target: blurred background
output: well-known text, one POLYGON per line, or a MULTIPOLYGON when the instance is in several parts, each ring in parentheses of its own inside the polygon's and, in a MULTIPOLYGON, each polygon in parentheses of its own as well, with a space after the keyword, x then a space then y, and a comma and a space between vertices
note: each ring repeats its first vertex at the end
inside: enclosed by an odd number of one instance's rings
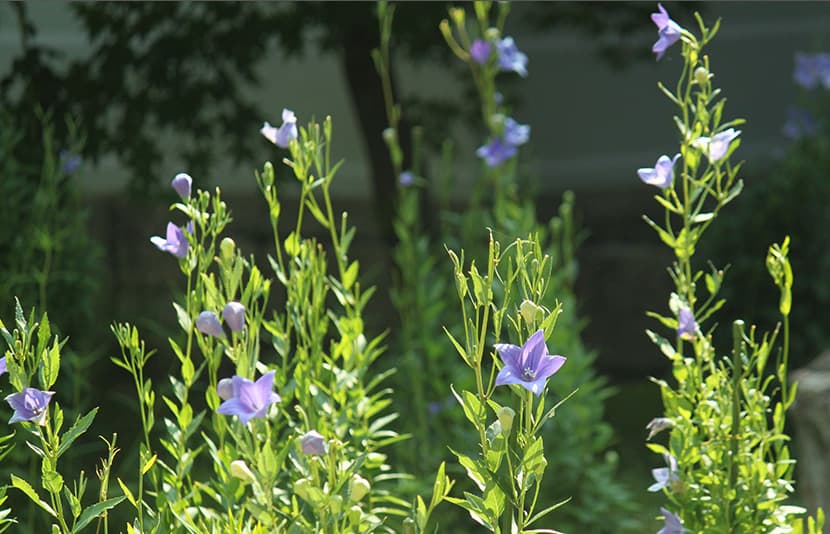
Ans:
MULTIPOLYGON (((182 290, 175 263, 162 259, 148 237, 163 234, 174 193, 167 187, 175 173, 189 172, 200 189, 220 186, 235 216, 230 232, 241 247, 260 256, 271 240, 252 170, 284 155, 258 133, 263 121, 279 124, 282 108, 294 110, 300 121, 332 115, 335 131, 334 155, 346 159, 333 188, 339 208, 348 211, 358 230, 353 252, 361 261, 366 283, 388 288, 397 183, 380 133, 386 126, 379 81, 369 54, 379 41, 373 3, 74 3, 44 1, 0 3, 0 311, 10 319, 14 294, 27 306, 44 306, 86 359, 76 363, 103 380, 115 371, 110 365, 94 365, 115 353, 109 322, 134 321, 151 335, 150 345, 161 346, 176 324, 169 296, 182 290), (42 259, 51 257, 48 282, 42 259)), ((655 212, 654 191, 637 179, 636 168, 652 166, 659 155, 673 152, 677 144, 671 104, 658 92, 657 81, 673 84, 683 63, 670 51, 658 64, 649 50, 656 36, 650 18, 652 2, 564 3, 515 4, 507 28, 529 60, 527 79, 506 79, 502 90, 518 121, 531 126, 531 141, 519 160, 541 219, 554 215, 564 190, 574 190, 581 235, 576 292, 585 345, 597 351, 596 368, 617 388, 607 408, 625 471, 646 479, 653 459, 644 451, 645 424, 660 411, 658 389, 645 379, 667 373, 667 364, 642 331, 652 325, 643 312, 667 309, 669 253, 640 217, 655 212)), ((762 325, 772 320, 776 300, 762 263, 768 244, 791 234, 795 280, 793 365, 802 367, 826 347, 830 294, 830 238, 827 137, 784 128, 795 105, 827 98, 793 84, 794 53, 829 49, 830 4, 805 2, 665 3, 677 22, 692 27, 694 9, 724 24, 710 51, 715 81, 728 97, 726 116, 747 118, 737 156, 744 160, 745 193, 716 226, 702 255, 721 267, 728 264, 726 317, 743 316, 762 325)), ((453 140, 453 173, 462 185, 482 170, 474 153, 484 136, 468 72, 446 46, 437 28, 449 3, 401 3, 393 31, 392 72, 406 127, 422 125, 427 152, 425 178, 437 170, 443 141, 453 140)), ((381 290, 373 301, 374 332, 396 327, 388 292, 381 290)), ((285 199, 299 191, 283 170, 285 199)))

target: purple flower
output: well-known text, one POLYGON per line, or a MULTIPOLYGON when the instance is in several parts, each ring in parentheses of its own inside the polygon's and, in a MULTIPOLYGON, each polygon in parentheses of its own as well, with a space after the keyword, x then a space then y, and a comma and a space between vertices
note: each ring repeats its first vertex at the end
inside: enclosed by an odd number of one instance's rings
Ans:
POLYGON ((529 140, 530 130, 530 126, 520 124, 510 117, 504 119, 504 141, 510 145, 517 146, 524 144, 529 140))
POLYGON ((296 117, 292 110, 283 109, 282 116, 283 124, 278 128, 273 127, 266 121, 260 131, 269 141, 282 148, 288 148, 290 141, 298 138, 298 132, 296 124, 296 117))
POLYGON ((245 425, 250 419, 264 417, 270 405, 281 400, 280 396, 273 391, 275 371, 271 371, 261 376, 255 383, 238 375, 232 376, 232 397, 226 400, 217 408, 217 413, 237 416, 245 425))
POLYGON ((481 39, 475 39, 470 48, 469 54, 475 63, 482 64, 486 63, 490 56, 492 51, 492 44, 481 39))
POLYGON ((9 423, 25 421, 30 421, 40 425, 45 425, 46 411, 49 403, 55 392, 45 391, 27 387, 21 392, 9 395, 5 399, 14 411, 9 423))
POLYGON ((692 145, 702 151, 712 163, 716 162, 723 158, 728 151, 730 143, 740 135, 741 131, 730 128, 711 137, 699 137, 692 142, 692 145))
POLYGON ((166 238, 155 236, 151 237, 151 242, 160 250, 170 253, 176 257, 181 259, 186 257, 189 245, 183 230, 171 222, 167 224, 166 238))
POLYGON ((657 161, 653 168, 640 168, 637 172, 640 178, 644 183, 664 189, 670 186, 673 180, 673 166, 681 154, 677 154, 671 159, 666 155, 662 155, 657 161))
POLYGON ((403 171, 399 177, 399 184, 404 187, 407 187, 413 184, 415 179, 414 174, 410 171, 403 171))
POLYGON ((678 480, 677 473, 678 467, 675 457, 668 455, 664 455, 664 456, 669 467, 658 468, 652 469, 652 475, 655 479, 655 483, 648 487, 648 491, 652 492, 656 492, 668 487, 673 482, 678 480))
POLYGON ((477 156, 485 160, 489 167, 495 167, 507 160, 516 155, 518 149, 513 145, 506 143, 502 138, 492 138, 489 143, 478 148, 476 152, 477 156))
POLYGON ((1 359, 0 357, 0 375, 6 374, 7 370, 7 364, 6 357, 2 357, 1 359))
POLYGON ((173 179, 171 183, 172 188, 177 192, 182 199, 186 201, 191 195, 192 178, 187 173, 178 173, 173 179))
POLYGON ((224 337, 224 332, 216 314, 213 312, 207 311, 203 311, 196 317, 195 324, 198 331, 204 334, 210 335, 214 337, 224 337))
POLYGON ((70 153, 66 150, 61 150, 59 155, 62 172, 67 175, 73 174, 79 168, 83 161, 80 155, 70 153))
POLYGON ((518 73, 521 77, 527 77, 527 64, 528 60, 527 56, 518 49, 512 37, 505 37, 496 43, 498 54, 498 62, 500 70, 508 72, 510 71, 518 73))
POLYGON ((661 511, 665 521, 664 527, 656 534, 683 534, 685 530, 679 517, 675 514, 661 507, 661 511))
POLYGON ((814 136, 817 132, 817 126, 815 120, 809 112, 803 109, 796 107, 791 107, 788 111, 787 121, 783 127, 782 132, 784 136, 792 140, 796 140, 800 138, 814 136))
POLYGON ((559 370, 567 359, 562 356, 548 354, 543 331, 539 330, 530 337, 522 347, 510 344, 496 344, 495 347, 504 362, 504 366, 498 374, 495 382, 496 386, 511 384, 518 384, 538 396, 541 395, 548 378, 559 370))
POLYGON ((318 456, 325 454, 328 448, 328 445, 324 437, 315 430, 311 430, 303 435, 301 439, 301 444, 302 452, 307 455, 318 456))
POLYGON ((651 50, 657 54, 656 60, 660 60, 669 47, 679 40, 682 30, 680 26, 670 18, 666 10, 658 3, 658 12, 651 14, 652 20, 658 28, 658 39, 654 44, 651 50))
POLYGON ((793 77, 796 84, 806 89, 814 89, 820 84, 826 89, 830 89, 830 53, 822 53, 810 54, 799 52, 795 53, 795 67, 793 77))
POLYGON ((687 307, 682 307, 679 312, 677 335, 679 338, 687 340, 693 340, 698 330, 698 326, 691 311, 687 307))
POLYGON ((223 309, 222 316, 224 320, 228 325, 232 331, 239 332, 244 328, 245 320, 245 307, 239 302, 232 301, 226 304, 225 308, 223 309))

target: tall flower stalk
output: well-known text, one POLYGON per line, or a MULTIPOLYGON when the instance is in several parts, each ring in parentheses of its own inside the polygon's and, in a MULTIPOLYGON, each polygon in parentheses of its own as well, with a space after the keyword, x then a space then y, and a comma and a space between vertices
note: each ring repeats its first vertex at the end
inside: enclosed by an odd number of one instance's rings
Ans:
MULTIPOLYGON (((669 298, 670 316, 648 313, 674 334, 668 339, 651 330, 646 332, 672 363, 673 382, 654 380, 660 386, 665 414, 650 423, 650 437, 668 428, 667 444, 651 442, 648 447, 663 457, 670 467, 653 470, 656 482, 649 490, 663 492, 670 504, 662 511, 667 525, 662 531, 716 533, 790 532, 796 525, 802 529, 801 509, 783 504, 793 490, 793 466, 784 429, 787 408, 793 403, 795 390, 787 388, 787 334, 775 358, 779 329, 764 334, 736 319, 732 325, 733 346, 727 357, 713 346, 714 314, 725 302, 717 296, 725 274, 714 267, 704 271, 694 263, 697 244, 723 208, 738 196, 744 184, 738 176, 742 164, 733 164, 730 157, 740 144, 740 119, 723 120, 725 100, 713 83, 714 77, 705 48, 718 31, 719 22, 709 29, 698 15, 699 37, 675 23, 661 6, 653 16, 660 35, 654 49, 659 60, 671 45, 679 41, 684 64, 674 91, 659 83, 659 88, 676 107, 675 121, 680 141, 678 157, 661 156, 654 168, 639 169, 640 179, 661 189, 654 199, 665 209, 662 224, 645 218, 663 242, 673 250, 676 259, 669 272, 676 288, 669 298)), ((787 331, 792 276, 785 243, 771 247, 767 263, 781 294, 780 312, 787 331)))

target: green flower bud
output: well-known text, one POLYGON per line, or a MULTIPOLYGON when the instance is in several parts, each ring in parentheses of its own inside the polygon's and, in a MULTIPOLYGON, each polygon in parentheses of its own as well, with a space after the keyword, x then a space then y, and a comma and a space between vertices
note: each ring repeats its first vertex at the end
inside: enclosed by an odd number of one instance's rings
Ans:
POLYGON ((349 484, 349 489, 350 501, 355 502, 359 502, 369 493, 371 486, 369 482, 364 478, 356 474, 354 474, 349 484))
POLYGON ((338 495, 334 495, 329 498, 329 508, 333 516, 339 516, 342 510, 343 500, 342 496, 338 495))
POLYGON ((232 476, 246 483, 253 483, 256 479, 254 474, 243 460, 233 460, 230 465, 230 472, 232 476))
POLYGON ((303 478, 296 481, 293 488, 294 493, 306 502, 310 502, 311 498, 311 494, 310 489, 313 481, 307 478, 303 478))
POLYGON ((362 510, 358 505, 354 505, 349 508, 348 514, 348 518, 350 523, 354 526, 358 526, 362 517, 362 510))
POLYGON ((228 237, 226 237, 221 240, 220 245, 221 258, 226 261, 230 261, 234 257, 235 251, 235 244, 234 240, 228 237))
POLYGON ((498 419, 502 428, 502 432, 506 437, 509 436, 511 431, 513 422, 515 415, 515 411, 509 407, 505 406, 500 408, 497 414, 498 419))
POLYGON ((694 74, 694 78, 696 82, 700 85, 705 85, 709 81, 710 75, 709 71, 703 66, 700 66, 695 69, 694 74))
POLYGON ((531 326, 535 326, 540 316, 543 312, 542 308, 530 300, 525 299, 521 304, 519 310, 522 317, 527 325, 531 326))

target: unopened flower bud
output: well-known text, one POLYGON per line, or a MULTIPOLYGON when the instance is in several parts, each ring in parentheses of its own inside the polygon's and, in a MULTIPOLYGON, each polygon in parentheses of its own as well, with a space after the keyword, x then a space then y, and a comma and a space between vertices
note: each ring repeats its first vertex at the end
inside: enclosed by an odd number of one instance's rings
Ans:
POLYGON ((245 320, 245 307, 239 302, 232 301, 227 304, 223 310, 222 315, 224 320, 232 331, 239 332, 244 328, 245 320))
POLYGON ((371 486, 369 482, 364 478, 356 474, 354 474, 349 484, 349 497, 352 502, 359 502, 369 493, 371 486))
POLYGON ((383 130, 382 133, 382 137, 386 143, 390 143, 394 142, 397 138, 397 134, 395 129, 390 127, 383 130))
POLYGON ((192 179, 187 173, 179 173, 172 179, 171 185, 183 200, 187 201, 191 194, 192 179))
POLYGON ((204 334, 210 335, 214 337, 224 337, 224 333, 217 316, 214 312, 202 311, 196 319, 195 324, 197 330, 204 334))
POLYGON ((403 534, 416 534, 417 531, 415 522, 410 516, 404 520, 402 524, 403 528, 403 534))
POLYGON ((484 36, 487 41, 494 42, 500 39, 501 35, 498 29, 494 27, 490 27, 484 32, 484 36))
POLYGON ((255 481, 255 477, 253 473, 247 465, 243 460, 233 460, 230 465, 230 472, 232 476, 246 483, 251 483, 255 481))
POLYGON ((234 395, 233 394, 232 378, 224 378, 218 381, 217 388, 217 393, 219 397, 223 400, 227 400, 231 399, 234 395))
POLYGON ((509 436, 511 431, 513 422, 515 415, 515 411, 509 407, 505 406, 500 408, 497 414, 498 419, 502 428, 502 431, 505 436, 509 436))
POLYGON ((360 525, 359 524, 362 516, 362 512, 361 508, 357 505, 352 505, 349 510, 348 515, 349 522, 354 526, 360 525))
POLYGON ((709 81, 710 73, 704 66, 700 66, 695 69, 694 74, 695 81, 700 85, 705 85, 709 81))
POLYGON ((525 299, 521 304, 519 310, 522 317, 527 325, 534 326, 536 323, 542 311, 541 307, 529 300, 525 299))
POLYGON ((325 454, 327 452, 328 446, 324 437, 315 430, 311 430, 302 436, 301 441, 301 448, 303 453, 307 455, 318 456, 325 454))
POLYGON ((654 436, 660 432, 673 426, 672 420, 664 417, 653 418, 647 425, 645 429, 649 431, 649 433, 647 440, 651 440, 654 436))
POLYGON ((234 240, 228 237, 226 237, 221 240, 220 244, 220 248, 221 258, 226 261, 233 259, 235 252, 235 244, 234 240))
POLYGON ((333 516, 337 516, 341 513, 343 504, 343 500, 342 496, 338 495, 334 495, 329 497, 329 508, 333 516))

